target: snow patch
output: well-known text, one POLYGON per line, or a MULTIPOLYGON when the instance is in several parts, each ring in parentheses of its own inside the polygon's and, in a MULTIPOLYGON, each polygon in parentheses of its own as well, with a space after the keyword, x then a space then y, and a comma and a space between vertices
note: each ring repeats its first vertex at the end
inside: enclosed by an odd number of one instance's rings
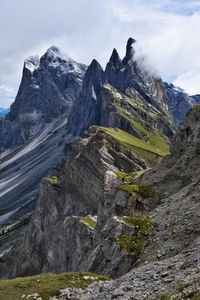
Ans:
POLYGON ((24 62, 24 67, 29 70, 30 70, 32 74, 36 68, 37 69, 39 66, 39 56, 31 56, 27 58, 24 62))
POLYGON ((93 99, 97 100, 97 98, 94 88, 94 86, 92 86, 92 95, 93 99))

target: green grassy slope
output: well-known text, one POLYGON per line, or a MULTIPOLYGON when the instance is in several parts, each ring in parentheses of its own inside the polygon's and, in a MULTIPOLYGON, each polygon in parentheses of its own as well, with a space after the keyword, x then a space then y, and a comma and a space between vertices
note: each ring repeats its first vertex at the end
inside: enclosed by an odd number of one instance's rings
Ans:
MULTIPOLYGON (((157 148, 154 143, 146 142, 138 138, 119 129, 108 128, 100 127, 101 129, 113 137, 116 141, 132 151, 136 152, 139 156, 140 156, 147 162, 149 166, 151 166, 157 162, 159 162, 165 155, 169 154, 169 146, 166 144, 161 140, 159 140, 159 146, 157 143, 157 148)), ((151 135, 150 132, 149 135, 151 135)))
MULTIPOLYGON (((26 299, 26 295, 31 295, 37 292, 43 300, 49 300, 50 296, 55 296, 60 294, 60 289, 71 288, 85 288, 94 281, 100 281, 110 280, 109 278, 102 275, 97 275, 90 273, 79 273, 81 272, 76 273, 70 272, 72 273, 64 273, 58 274, 46 273, 39 275, 27 277, 23 277, 10 280, 0 280, 0 300, 17 300, 26 299)), ((33 297, 28 299, 34 299, 33 297)))

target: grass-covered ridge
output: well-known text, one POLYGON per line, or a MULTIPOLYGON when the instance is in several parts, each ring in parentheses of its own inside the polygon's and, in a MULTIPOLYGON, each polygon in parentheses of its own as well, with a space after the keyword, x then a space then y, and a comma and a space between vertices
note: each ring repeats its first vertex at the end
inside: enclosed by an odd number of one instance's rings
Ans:
POLYGON ((87 225, 88 225, 92 228, 94 229, 96 226, 96 222, 90 218, 88 217, 77 216, 78 219, 87 225))
MULTIPOLYGON (((14 279, 10 280, 0 280, 0 300, 20 300, 31 294, 38 293, 43 300, 49 300, 50 297, 54 296, 58 296, 60 293, 60 289, 69 288, 85 288, 91 283, 95 281, 100 281, 111 280, 107 277, 102 275, 97 275, 90 273, 72 272, 67 273, 55 274, 50 273, 46 273, 39 275, 14 279)), ((28 299, 34 299, 33 297, 28 299)))
POLYGON ((120 144, 132 151, 133 151, 140 156, 151 166, 157 162, 159 162, 165 155, 169 154, 169 148, 165 143, 165 150, 161 149, 159 149, 148 142, 146 142, 126 132, 119 129, 100 127, 101 129, 111 136, 120 144))
POLYGON ((133 115, 129 113, 124 109, 120 107, 115 105, 117 108, 120 114, 127 119, 138 132, 140 135, 147 139, 150 145, 151 145, 158 149, 157 150, 165 153, 165 155, 169 153, 169 146, 170 142, 169 138, 162 133, 157 129, 153 127, 151 127, 151 129, 152 133, 148 131, 145 127, 145 126, 149 127, 149 123, 148 125, 144 120, 141 119, 140 121, 144 124, 143 125, 137 121, 137 120, 133 115))

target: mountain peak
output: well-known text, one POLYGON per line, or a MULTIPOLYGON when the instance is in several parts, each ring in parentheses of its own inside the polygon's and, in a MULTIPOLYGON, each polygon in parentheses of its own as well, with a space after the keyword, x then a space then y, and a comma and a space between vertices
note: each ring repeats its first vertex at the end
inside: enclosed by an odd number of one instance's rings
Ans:
POLYGON ((88 70, 103 71, 103 70, 101 66, 97 60, 95 59, 94 58, 88 68, 88 70))
POLYGON ((61 63, 63 61, 70 63, 68 62, 74 62, 66 53, 62 52, 59 48, 55 46, 51 46, 51 47, 47 49, 46 53, 41 57, 41 64, 49 65, 54 64, 61 63))
POLYGON ((126 55, 124 59, 123 58, 123 63, 125 63, 130 60, 132 60, 135 53, 135 52, 132 45, 136 42, 136 40, 130 37, 127 42, 126 49, 126 55))
POLYGON ((116 49, 114 47, 112 54, 110 58, 109 63, 113 63, 115 66, 120 64, 121 62, 120 56, 119 55, 116 49))

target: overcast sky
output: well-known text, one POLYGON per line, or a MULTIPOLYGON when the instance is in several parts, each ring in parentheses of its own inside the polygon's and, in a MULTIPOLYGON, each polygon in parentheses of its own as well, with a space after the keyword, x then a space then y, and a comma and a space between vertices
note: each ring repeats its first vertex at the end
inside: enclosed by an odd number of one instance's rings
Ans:
POLYGON ((137 39, 137 56, 146 55, 150 64, 157 70, 164 79, 173 82, 192 94, 200 92, 200 1, 185 0, 73 0, 1 0, 0 4, 0 35, 1 39, 0 48, 0 107, 8 107, 14 99, 20 82, 24 59, 29 56, 39 54, 40 56, 52 45, 56 45, 77 61, 89 64, 94 57, 104 66, 109 58, 113 48, 117 48, 120 55, 124 55, 127 38, 131 36, 137 39))

